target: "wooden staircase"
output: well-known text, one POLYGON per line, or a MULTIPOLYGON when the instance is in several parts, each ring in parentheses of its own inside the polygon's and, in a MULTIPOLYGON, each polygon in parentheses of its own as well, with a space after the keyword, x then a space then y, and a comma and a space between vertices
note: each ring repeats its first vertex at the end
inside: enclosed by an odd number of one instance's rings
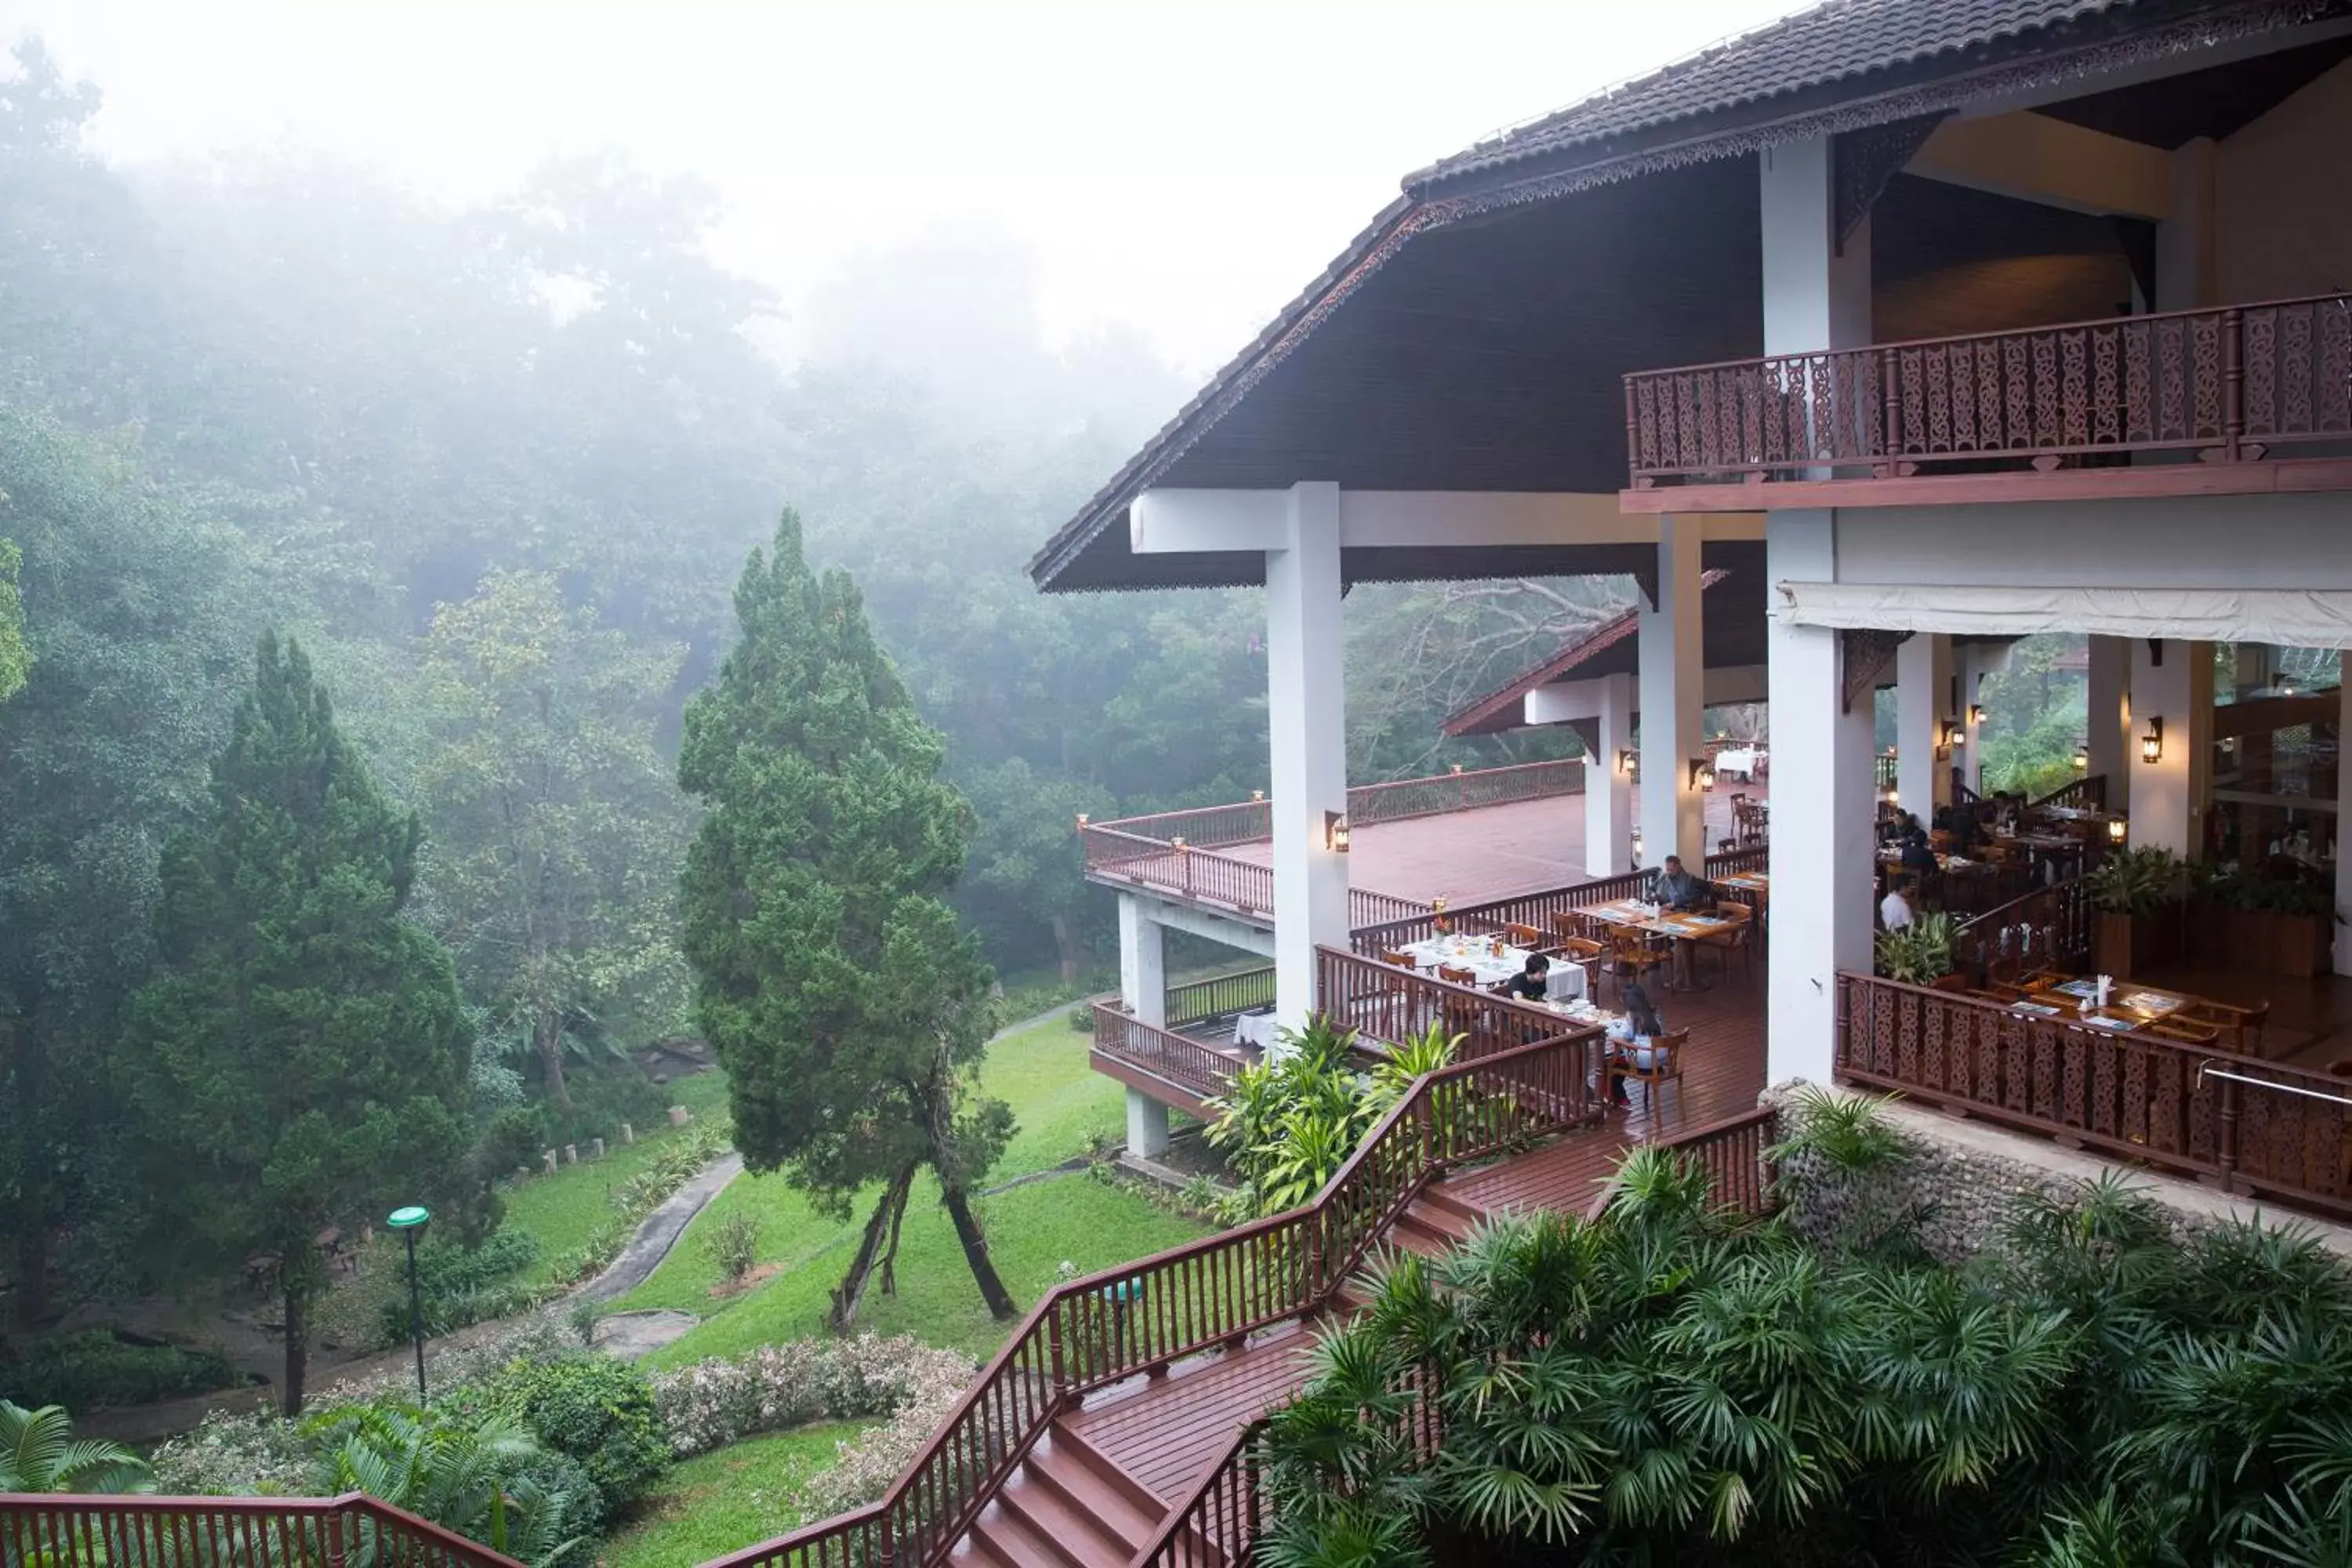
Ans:
POLYGON ((1165 1503, 1072 1430, 1066 1421, 1057 1419, 1026 1455, 1019 1469, 999 1489, 947 1562, 998 1568, 1096 1568, 1102 1564, 1125 1564, 1150 1541, 1169 1510, 1165 1503))

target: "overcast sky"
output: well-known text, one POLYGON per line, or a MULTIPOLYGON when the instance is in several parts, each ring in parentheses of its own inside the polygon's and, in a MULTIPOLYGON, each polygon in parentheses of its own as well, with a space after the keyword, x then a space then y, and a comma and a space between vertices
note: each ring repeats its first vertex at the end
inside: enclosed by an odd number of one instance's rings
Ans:
POLYGON ((1471 0, 1423 4, 1077 4, 967 6, 631 0, 0 0, 0 39, 39 31, 68 68, 105 89, 97 148, 123 163, 291 148, 363 162, 442 200, 475 200, 506 187, 545 154, 618 145, 657 169, 693 171, 719 188, 732 214, 715 244, 721 259, 779 288, 789 304, 860 246, 887 243, 943 216, 988 215, 1016 230, 1039 258, 1051 331, 1127 321, 1192 374, 1219 364, 1318 271, 1396 191, 1400 176, 1482 136, 1794 7, 1788 0, 1558 0, 1543 6, 1471 0))

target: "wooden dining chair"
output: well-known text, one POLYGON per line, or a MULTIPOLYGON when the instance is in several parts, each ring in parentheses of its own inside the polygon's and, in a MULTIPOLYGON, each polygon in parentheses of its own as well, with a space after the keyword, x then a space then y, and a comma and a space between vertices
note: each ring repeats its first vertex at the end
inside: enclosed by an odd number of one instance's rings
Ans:
POLYGON ((1418 963, 1411 954, 1396 951, 1383 950, 1379 952, 1379 961, 1384 964, 1416 971, 1419 967, 1418 963))
POLYGON ((1671 956, 1670 950, 1654 945, 1644 933, 1637 931, 1614 932, 1610 944, 1606 970, 1618 980, 1620 1000, 1629 980, 1639 980, 1668 963, 1671 956))
POLYGON ((2263 1036, 2272 1004, 2266 999, 2252 1007, 2242 1007, 2200 997, 2176 1016, 2185 1021, 2214 1027, 2230 1039, 2230 1048, 2243 1055, 2262 1056, 2263 1036))
POLYGON ((1689 1029, 1670 1030, 1654 1037, 1647 1051, 1651 1065, 1645 1068, 1639 1065, 1643 1047, 1637 1044, 1629 1044, 1619 1074, 1624 1079, 1644 1083, 1643 1110, 1655 1121, 1663 1110, 1662 1088, 1670 1081, 1679 1089, 1682 1083, 1683 1047, 1688 1044, 1689 1029))
POLYGON ((1585 973, 1586 997, 1597 1001, 1600 994, 1601 970, 1609 953, 1608 943, 1586 936, 1568 936, 1563 939, 1556 961, 1574 965, 1585 973))
POLYGON ((1695 938, 1696 946, 1717 952, 1720 965, 1719 973, 1727 977, 1734 954, 1739 957, 1749 978, 1753 977, 1754 962, 1753 931, 1754 910, 1741 903, 1723 900, 1715 906, 1714 913, 1736 922, 1733 927, 1695 938))
POLYGON ((1503 928, 1507 940, 1526 950, 1543 951, 1547 944, 1543 933, 1534 927, 1517 923, 1508 923, 1503 928))
POLYGON ((1437 976, 1441 981, 1450 984, 1475 988, 1477 984, 1477 975, 1472 970, 1441 963, 1436 970, 1437 976))

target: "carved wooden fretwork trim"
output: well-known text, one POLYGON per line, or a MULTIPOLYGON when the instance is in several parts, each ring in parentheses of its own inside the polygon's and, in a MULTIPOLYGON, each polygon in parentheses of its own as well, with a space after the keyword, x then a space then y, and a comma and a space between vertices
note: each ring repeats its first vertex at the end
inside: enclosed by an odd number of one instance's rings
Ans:
POLYGON ((1846 242, 1865 217, 1894 175, 1905 167, 1932 132, 1953 110, 1940 109, 1910 117, 1839 132, 1832 141, 1836 250, 1843 256, 1846 242))
POLYGON ((1866 700, 1874 693, 1879 679, 1898 646, 1913 634, 1873 628, 1851 628, 1841 631, 1843 710, 1851 714, 1857 701, 1866 700))

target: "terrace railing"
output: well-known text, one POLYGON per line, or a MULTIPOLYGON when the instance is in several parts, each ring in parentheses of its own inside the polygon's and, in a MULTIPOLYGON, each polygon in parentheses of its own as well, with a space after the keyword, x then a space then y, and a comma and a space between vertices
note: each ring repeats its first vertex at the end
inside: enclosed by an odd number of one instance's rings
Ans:
POLYGON ((1323 1310, 1420 1189, 1444 1170, 1592 1119, 1598 1109, 1583 1083, 1584 1063, 1601 1034, 1589 1028, 1427 1074, 1382 1119, 1314 1202, 1297 1209, 1057 1287, 1037 1305, 887 1494, 874 1504, 723 1558, 706 1568, 841 1568, 875 1563, 925 1568, 942 1561, 1055 1417, 1089 1392, 1218 1347, 1239 1345, 1253 1332, 1323 1310))
POLYGON ((2090 897, 2078 877, 2023 894, 1960 923, 1954 934, 1954 961, 1959 969, 1979 978, 2011 978, 2042 968, 2073 973, 2088 962, 2092 954, 2093 912, 2090 897))
POLYGON ((1170 986, 1166 989, 1163 1016, 1169 1028, 1178 1028, 1271 1005, 1276 998, 1275 968, 1266 966, 1170 986))
POLYGON ((0 1563, 60 1568, 184 1568, 199 1564, 239 1564, 243 1568, 520 1568, 513 1560, 372 1496, 356 1492, 331 1498, 244 1499, 0 1493, 0 1563))
POLYGON ((2065 1019, 2021 1014, 1997 1002, 1848 973, 1841 975, 1836 1068, 1841 1081, 1887 1090, 2123 1158, 2216 1180, 2230 1191, 2257 1194, 2333 1215, 2352 1215, 2352 1184, 2346 1160, 2352 1110, 2344 1081, 2211 1047, 2170 1040, 2139 1030, 2120 1033, 2065 1019))
POLYGON ((1328 947, 1318 948, 1318 994, 1321 1010, 1364 1039, 1392 1047, 1421 1037, 1436 1026, 1448 1037, 1461 1037, 1456 1059, 1475 1061, 1560 1037, 1569 1030, 1562 1018, 1548 1009, 1328 947))
POLYGON ((1664 480, 1712 481, 1805 478, 1811 469, 1866 468, 1874 477, 1900 477, 1944 467, 2030 466, 2038 470, 2136 452, 2190 452, 2212 463, 2234 464, 2352 437, 2352 295, 2340 294, 1636 373, 1623 381, 1632 486, 1646 489, 1664 480))
POLYGON ((1352 826, 1368 825, 1583 792, 1584 763, 1580 758, 1464 771, 1409 780, 1349 787, 1347 811, 1352 826))
POLYGON ((1205 1100, 1223 1097, 1230 1090, 1234 1062, 1204 1042, 1139 1020, 1116 1004, 1099 1002, 1093 1005, 1093 1053, 1160 1079, 1205 1100))
MULTIPOLYGON (((1423 910, 1381 923, 1358 925, 1351 933, 1351 947, 1358 955, 1369 958, 1438 934, 1441 921, 1446 930, 1474 935, 1496 935, 1513 925, 1534 929, 1549 942, 1554 934, 1552 917, 1649 894, 1655 871, 1645 869, 1445 910, 1423 910)), ((1746 871, 1769 871, 1769 846, 1758 845, 1708 856, 1705 862, 1705 876, 1717 879, 1746 871)))
POLYGON ((2105 774, 2086 774, 2041 796, 2030 800, 2025 804, 2028 811, 2053 806, 2081 810, 2102 811, 2105 810, 2106 781, 2105 774))

